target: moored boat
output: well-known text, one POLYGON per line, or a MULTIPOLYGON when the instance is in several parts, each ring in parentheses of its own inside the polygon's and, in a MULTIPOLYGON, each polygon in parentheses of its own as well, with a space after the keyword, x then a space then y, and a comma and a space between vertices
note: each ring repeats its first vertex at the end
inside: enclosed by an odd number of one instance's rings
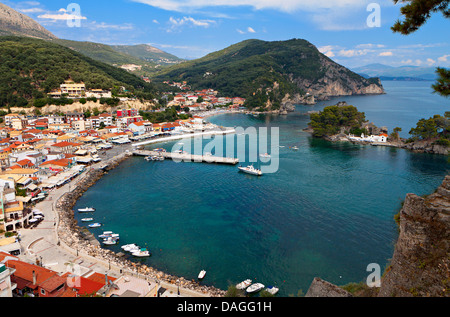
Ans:
POLYGON ((206 273, 206 271, 205 270, 201 270, 198 276, 198 279, 203 279, 205 277, 206 273))
POLYGON ((84 222, 90 222, 94 220, 93 218, 82 218, 81 221, 84 222))
POLYGON ((245 289, 251 285, 252 284, 252 280, 250 279, 246 279, 248 280, 245 280, 238 284, 236 286, 237 289, 245 289))
POLYGON ((88 226, 88 227, 93 228, 101 227, 102 224, 100 223, 94 223, 89 225, 88 226))
POLYGON ((239 166, 238 169, 243 172, 246 173, 254 175, 260 176, 262 175, 262 171, 253 167, 253 165, 252 165, 245 167, 239 166))
POLYGON ((270 157, 272 156, 267 153, 263 153, 265 154, 260 154, 260 157, 263 158, 272 158, 270 157))
POLYGON ((265 287, 262 283, 257 283, 253 284, 246 289, 246 292, 249 293, 253 293, 257 292, 261 290, 265 287))
POLYGON ((103 244, 108 245, 113 245, 117 244, 117 242, 118 240, 114 238, 110 237, 108 238, 107 238, 103 240, 103 244))
POLYGON ((279 288, 272 286, 268 286, 266 289, 266 291, 273 295, 277 294, 279 290, 279 288))
POLYGON ((95 208, 91 207, 88 207, 84 208, 78 209, 79 212, 94 212, 95 210, 95 208))
POLYGON ((132 255, 138 257, 145 257, 150 256, 150 254, 148 250, 144 248, 142 248, 138 250, 132 252, 132 255))

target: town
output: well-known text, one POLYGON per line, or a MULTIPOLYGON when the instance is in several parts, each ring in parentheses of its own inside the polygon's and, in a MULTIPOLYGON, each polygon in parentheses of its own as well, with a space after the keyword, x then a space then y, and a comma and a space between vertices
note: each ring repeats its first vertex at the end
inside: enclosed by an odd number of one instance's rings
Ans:
MULTIPOLYGON (((177 114, 186 116, 171 122, 153 122, 144 119, 142 112, 132 108, 122 108, 120 103, 114 112, 93 113, 77 112, 30 116, 23 113, 9 113, 2 116, 3 124, 0 128, 0 207, 0 296, 72 297, 79 296, 120 296, 126 293, 136 296, 180 296, 180 291, 167 286, 163 289, 154 281, 143 280, 129 275, 117 274, 108 276, 109 271, 100 266, 97 271, 90 269, 81 276, 77 276, 63 268, 57 271, 43 264, 43 259, 32 261, 30 246, 47 238, 36 234, 44 231, 49 224, 57 225, 54 219, 46 219, 46 211, 38 207, 43 204, 53 211, 53 199, 59 199, 58 191, 64 191, 81 178, 83 173, 90 169, 103 167, 103 162, 124 153, 124 146, 143 140, 157 140, 165 137, 189 135, 200 132, 220 130, 219 127, 205 121, 205 116, 230 111, 243 111, 244 98, 217 98, 217 91, 210 90, 194 91, 187 91, 174 95, 166 94, 167 105, 158 112, 171 107, 178 109, 177 114), (24 245, 24 240, 31 241, 28 246, 24 245), (72 281, 77 280, 76 286, 72 281)), ((49 94, 50 98, 66 98, 79 101, 85 98, 112 98, 111 91, 98 89, 86 90, 85 84, 68 81, 61 85, 60 89, 49 94)), ((197 293, 184 291, 181 296, 203 296, 197 293)), ((187 87, 185 82, 181 87, 187 87)))

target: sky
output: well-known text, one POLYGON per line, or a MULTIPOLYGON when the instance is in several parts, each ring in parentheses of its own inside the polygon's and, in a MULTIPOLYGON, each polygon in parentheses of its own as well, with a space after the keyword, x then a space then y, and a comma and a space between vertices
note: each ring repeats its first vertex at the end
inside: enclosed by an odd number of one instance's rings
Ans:
POLYGON ((77 2, 57 0, 23 1, 2 0, 3 3, 34 19, 59 38, 119 45, 148 44, 182 58, 191 59, 200 57, 247 39, 257 39, 269 41, 280 41, 295 38, 305 39, 313 44, 323 53, 338 63, 350 68, 379 63, 397 67, 408 65, 427 67, 450 67, 450 49, 449 36, 444 34, 450 27, 450 20, 443 17, 441 13, 435 13, 431 18, 419 31, 407 36, 392 32, 391 27, 397 19, 402 19, 400 12, 401 4, 396 4, 391 0, 187 0, 77 0, 77 2))

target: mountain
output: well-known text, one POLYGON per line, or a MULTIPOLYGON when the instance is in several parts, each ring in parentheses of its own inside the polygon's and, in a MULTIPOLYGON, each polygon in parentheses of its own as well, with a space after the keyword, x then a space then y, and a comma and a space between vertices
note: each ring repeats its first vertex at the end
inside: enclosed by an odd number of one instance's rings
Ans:
POLYGON ((366 79, 359 75, 336 63, 322 53, 312 44, 305 40, 297 39, 271 42, 259 40, 247 40, 210 54, 202 58, 186 62, 164 69, 155 76, 154 80, 163 80, 186 81, 194 89, 214 88, 222 95, 243 97, 248 99, 247 106, 256 107, 263 104, 267 107, 277 108, 282 100, 287 96, 310 94, 320 99, 325 99, 331 96, 337 96, 359 94, 374 94, 385 93, 379 79, 366 79))
POLYGON ((140 59, 149 62, 155 63, 159 65, 165 65, 176 64, 184 61, 184 60, 161 50, 152 46, 145 44, 141 44, 139 45, 111 45, 112 49, 117 51, 140 59))
POLYGON ((70 79, 76 82, 84 82, 87 89, 94 88, 108 89, 123 86, 139 96, 152 98, 156 91, 153 85, 145 82, 136 76, 126 71, 101 62, 97 61, 63 46, 43 40, 24 37, 2 36, 0 40, 0 93, 0 107, 17 106, 27 106, 32 100, 44 98, 45 94, 56 88, 66 80, 70 79))
POLYGON ((44 39, 57 39, 54 35, 43 27, 38 23, 29 17, 25 15, 20 13, 13 9, 1 3, 0 4, 0 35, 13 35, 30 37, 44 39))
POLYGON ((364 75, 372 77, 379 77, 385 80, 432 80, 434 81, 437 77, 434 67, 428 67, 408 66, 394 67, 382 64, 369 64, 369 65, 353 68, 352 70, 357 73, 364 76, 364 75))

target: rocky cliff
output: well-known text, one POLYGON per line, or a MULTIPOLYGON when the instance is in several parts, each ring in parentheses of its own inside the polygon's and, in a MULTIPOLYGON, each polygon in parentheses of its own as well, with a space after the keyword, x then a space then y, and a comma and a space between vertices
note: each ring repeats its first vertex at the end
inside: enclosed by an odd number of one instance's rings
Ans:
POLYGON ((11 8, 1 3, 0 4, 0 35, 11 35, 32 37, 36 38, 45 39, 56 39, 56 36, 47 30, 38 23, 29 17, 23 14, 18 12, 11 8))
POLYGON ((400 296, 404 297, 417 296, 450 296, 450 282, 450 176, 447 176, 436 192, 426 197, 420 197, 414 194, 408 194, 400 213, 399 236, 391 262, 382 281, 379 296, 400 296))

